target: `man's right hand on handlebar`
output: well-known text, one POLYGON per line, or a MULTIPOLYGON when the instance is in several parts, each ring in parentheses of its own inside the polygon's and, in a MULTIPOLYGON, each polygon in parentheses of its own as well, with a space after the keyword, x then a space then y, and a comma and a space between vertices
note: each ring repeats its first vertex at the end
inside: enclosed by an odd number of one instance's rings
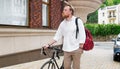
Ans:
POLYGON ((51 46, 55 43, 57 42, 54 40, 53 40, 42 48, 46 49, 51 46))
POLYGON ((51 46, 48 44, 46 45, 42 48, 46 49, 51 46))

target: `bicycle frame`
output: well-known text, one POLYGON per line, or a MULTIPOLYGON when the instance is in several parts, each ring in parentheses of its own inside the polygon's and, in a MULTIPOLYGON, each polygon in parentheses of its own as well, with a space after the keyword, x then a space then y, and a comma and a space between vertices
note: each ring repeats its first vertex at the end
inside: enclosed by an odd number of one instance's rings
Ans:
MULTIPOLYGON (((47 62, 51 63, 54 63, 57 68, 58 69, 63 69, 63 63, 61 67, 60 68, 57 62, 55 57, 57 57, 59 60, 59 55, 57 55, 61 52, 58 51, 62 51, 60 49, 53 47, 48 48, 54 50, 54 52, 53 52, 51 57, 49 61, 47 62)), ((44 48, 43 51, 42 51, 44 55, 46 55, 45 50, 44 52, 44 48)))
POLYGON ((52 58, 49 60, 55 62, 55 64, 57 67, 59 69, 58 63, 57 63, 55 58, 54 55, 55 57, 55 52, 53 52, 52 58))

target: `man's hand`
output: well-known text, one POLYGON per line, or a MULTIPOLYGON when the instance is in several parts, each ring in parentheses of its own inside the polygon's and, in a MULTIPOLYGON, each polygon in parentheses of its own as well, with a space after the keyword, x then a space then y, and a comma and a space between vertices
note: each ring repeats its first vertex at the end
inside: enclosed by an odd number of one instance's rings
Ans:
POLYGON ((48 44, 46 45, 42 48, 46 49, 51 46, 48 44))
POLYGON ((78 48, 83 49, 83 45, 85 44, 81 43, 80 42, 80 47, 78 48))
POLYGON ((51 46, 58 41, 52 40, 51 42, 44 46, 42 47, 45 49, 46 49, 51 46))
POLYGON ((83 45, 85 44, 81 43, 80 44, 79 48, 81 53, 83 53, 83 45))

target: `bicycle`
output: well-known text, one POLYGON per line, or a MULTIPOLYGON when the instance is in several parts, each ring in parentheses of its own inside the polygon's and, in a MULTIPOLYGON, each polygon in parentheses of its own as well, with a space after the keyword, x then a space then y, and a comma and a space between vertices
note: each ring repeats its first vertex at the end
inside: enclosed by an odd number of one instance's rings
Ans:
MULTIPOLYGON (((55 57, 58 57, 56 58, 60 59, 59 54, 60 53, 62 53, 62 50, 56 47, 49 47, 47 48, 53 50, 52 56, 51 56, 50 60, 46 62, 42 65, 40 69, 57 69, 55 68, 60 69, 64 69, 63 62, 62 65, 59 67, 57 62, 56 61, 55 57)), ((45 48, 42 48, 41 53, 45 55, 47 55, 44 49, 45 48)))

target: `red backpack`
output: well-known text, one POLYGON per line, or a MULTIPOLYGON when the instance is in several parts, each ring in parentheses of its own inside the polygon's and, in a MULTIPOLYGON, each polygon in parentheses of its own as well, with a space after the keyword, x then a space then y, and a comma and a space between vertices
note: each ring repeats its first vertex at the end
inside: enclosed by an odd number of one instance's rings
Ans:
MULTIPOLYGON (((85 42, 83 46, 83 50, 88 51, 93 49, 94 45, 93 39, 91 34, 89 30, 85 28, 86 38, 85 42)), ((75 21, 76 25, 76 38, 77 40, 77 35, 79 32, 78 23, 78 19, 77 17, 75 21)))

